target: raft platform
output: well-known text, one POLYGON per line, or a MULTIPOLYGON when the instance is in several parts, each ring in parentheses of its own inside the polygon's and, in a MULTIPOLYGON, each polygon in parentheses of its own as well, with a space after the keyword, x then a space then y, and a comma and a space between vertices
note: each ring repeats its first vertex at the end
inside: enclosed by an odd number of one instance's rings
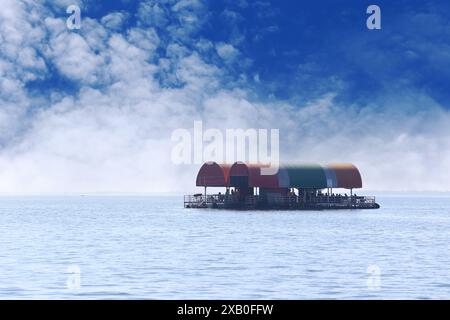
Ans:
POLYGON ((323 196, 309 201, 304 201, 297 196, 275 197, 270 198, 257 196, 247 196, 242 200, 218 194, 210 195, 197 194, 195 195, 188 195, 184 196, 184 207, 189 208, 231 209, 240 210, 315 210, 338 209, 377 209, 381 207, 376 202, 375 196, 358 196, 346 197, 341 195, 332 197, 323 196))
POLYGON ((250 164, 239 162, 232 164, 219 164, 215 162, 206 162, 200 169, 197 175, 196 186, 204 188, 205 192, 184 196, 184 208, 238 209, 243 210, 313 210, 336 209, 377 209, 381 207, 373 196, 363 196, 354 194, 352 190, 362 188, 362 179, 359 171, 353 164, 345 163, 337 163, 325 165, 300 163, 279 165, 274 172, 267 174, 268 165, 260 164, 250 164), (206 189, 211 187, 222 188, 223 193, 208 194, 206 189))

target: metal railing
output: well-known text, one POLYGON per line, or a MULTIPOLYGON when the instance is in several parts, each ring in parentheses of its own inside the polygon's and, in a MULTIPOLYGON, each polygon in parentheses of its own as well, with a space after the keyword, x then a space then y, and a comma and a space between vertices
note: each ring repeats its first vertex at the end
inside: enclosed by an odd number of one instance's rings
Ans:
POLYGON ((239 203, 239 197, 236 195, 231 195, 219 194, 207 195, 200 194, 196 195, 184 195, 184 207, 191 207, 195 208, 210 207, 219 206, 228 204, 239 203))
POLYGON ((223 207, 229 207, 241 205, 247 208, 254 208, 261 204, 267 204, 271 206, 289 208, 313 205, 324 208, 337 207, 347 208, 350 207, 371 207, 376 204, 375 197, 369 196, 347 196, 337 195, 333 196, 323 195, 305 198, 294 195, 283 195, 271 194, 266 196, 254 195, 249 195, 244 197, 240 197, 236 194, 215 194, 211 195, 198 194, 194 195, 184 195, 184 208, 205 208, 210 207, 214 208, 223 207))

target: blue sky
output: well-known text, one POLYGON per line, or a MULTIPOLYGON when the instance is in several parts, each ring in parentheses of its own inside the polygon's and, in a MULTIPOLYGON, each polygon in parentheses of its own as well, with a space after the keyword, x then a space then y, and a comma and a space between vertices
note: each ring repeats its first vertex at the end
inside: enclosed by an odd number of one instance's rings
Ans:
POLYGON ((182 191, 192 186, 196 167, 175 167, 170 162, 171 132, 178 128, 192 128, 194 120, 203 120, 206 126, 216 128, 278 128, 283 159, 325 162, 336 161, 353 161, 362 171, 365 184, 369 189, 416 190, 450 190, 449 112, 450 48, 449 3, 441 1, 294 1, 116 0, 108 1, 74 0, 37 1, 27 0, 5 0, 0 19, 0 192, 137 192, 182 191), (382 30, 366 29, 366 8, 374 3, 381 8, 382 30), (81 30, 68 30, 66 7, 72 4, 80 5, 82 18, 81 30))
MULTIPOLYGON (((382 30, 372 31, 367 30, 365 23, 368 16, 364 10, 374 1, 351 1, 347 0, 333 1, 207 1, 201 4, 191 6, 188 10, 193 16, 201 14, 192 25, 169 13, 174 5, 174 1, 149 1, 115 0, 106 2, 98 1, 83 1, 83 16, 98 19, 115 12, 125 14, 126 18, 117 31, 123 33, 130 28, 138 26, 154 27, 162 41, 172 41, 173 37, 168 30, 171 26, 190 29, 186 37, 178 36, 175 41, 192 50, 197 49, 195 43, 201 39, 219 43, 230 44, 239 51, 239 60, 226 66, 230 76, 235 82, 245 77, 261 98, 274 97, 281 99, 306 99, 319 96, 330 90, 340 90, 337 98, 345 102, 358 100, 365 104, 375 96, 385 95, 386 91, 409 90, 421 91, 441 103, 446 103, 450 97, 445 83, 449 82, 450 72, 446 67, 450 62, 448 51, 450 33, 446 14, 450 9, 450 4, 443 1, 379 1, 375 3, 382 8, 382 30)), ((57 70, 49 75, 49 81, 44 86, 71 86, 65 81, 56 82, 58 78, 57 70)), ((210 63, 222 63, 215 52, 204 52, 202 56, 210 63)), ((64 15, 63 7, 53 7, 54 15, 64 15)), ((158 49, 159 56, 165 56, 164 43, 158 49)))

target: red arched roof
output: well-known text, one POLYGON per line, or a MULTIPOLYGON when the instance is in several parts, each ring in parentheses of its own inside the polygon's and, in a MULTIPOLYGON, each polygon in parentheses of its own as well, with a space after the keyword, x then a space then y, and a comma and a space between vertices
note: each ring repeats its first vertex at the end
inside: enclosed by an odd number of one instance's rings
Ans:
POLYGON ((336 164, 329 164, 325 167, 334 170, 336 176, 337 184, 336 188, 345 188, 349 189, 354 188, 362 188, 362 181, 360 173, 356 166, 352 164, 348 163, 338 163, 340 164, 334 163, 336 164))
POLYGON ((226 164, 219 164, 215 162, 208 162, 203 164, 198 173, 196 181, 196 186, 224 187, 228 186, 229 180, 229 175, 230 165, 226 164))
POLYGON ((246 164, 242 162, 235 162, 231 167, 229 173, 230 176, 249 176, 249 165, 246 164))

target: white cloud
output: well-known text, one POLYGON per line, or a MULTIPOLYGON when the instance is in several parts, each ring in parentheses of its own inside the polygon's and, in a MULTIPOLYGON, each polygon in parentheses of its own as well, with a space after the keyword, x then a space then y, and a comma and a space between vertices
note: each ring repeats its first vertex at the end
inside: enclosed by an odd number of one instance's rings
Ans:
POLYGON ((138 16, 140 22, 145 25, 152 27, 159 27, 161 28, 165 26, 169 23, 169 18, 165 8, 156 1, 152 0, 146 1, 140 3, 138 12, 137 16, 138 16))
POLYGON ((92 84, 100 80, 99 77, 100 68, 104 62, 102 56, 95 53, 88 44, 85 38, 79 34, 70 32, 63 32, 56 37, 51 39, 49 45, 50 50, 48 53, 48 57, 53 60, 60 73, 71 79, 84 82, 82 83, 92 84))
POLYGON ((64 9, 71 5, 76 5, 82 8, 83 7, 84 7, 83 3, 87 1, 79 0, 48 0, 44 2, 50 6, 57 8, 64 9))
MULTIPOLYGON (((373 106, 343 106, 335 102, 333 92, 300 106, 278 101, 261 101, 246 87, 235 88, 230 84, 224 85, 226 71, 208 62, 201 53, 214 49, 208 39, 198 43, 199 53, 179 41, 179 33, 163 41, 154 28, 137 26, 121 34, 93 19, 85 18, 80 32, 68 32, 62 18, 56 19, 46 12, 47 18, 31 27, 30 19, 20 2, 8 1, 3 9, 0 33, 6 44, 0 48, 3 55, 0 62, 0 192, 132 192, 191 191, 194 182, 197 166, 175 166, 170 162, 172 129, 192 127, 194 120, 204 120, 205 126, 219 128, 279 128, 283 159, 326 162, 331 161, 352 161, 362 170, 365 186, 371 189, 450 189, 450 144, 449 113, 427 97, 414 94, 374 102, 373 106), (81 88, 74 96, 55 91, 49 98, 32 96, 26 89, 26 82, 49 73, 47 62, 81 88), (414 112, 415 116, 397 112, 400 106, 414 112), (166 53, 161 57, 155 52, 160 48, 166 53), (160 77, 168 80, 162 86, 160 77), (164 86, 176 82, 179 86, 164 86)), ((183 1, 172 6, 173 10, 185 17, 203 10, 199 1, 183 1)), ((214 47, 224 61, 232 61, 241 53, 230 44, 220 43, 214 47)), ((157 2, 147 1, 152 9, 157 2)), ((176 21, 174 30, 180 28, 176 21)))
POLYGON ((229 63, 234 61, 238 56, 239 54, 239 50, 234 47, 233 45, 225 43, 219 43, 217 44, 216 45, 216 50, 218 55, 224 60, 229 63))
POLYGON ((22 1, 4 0, 0 12, 0 38, 1 42, 0 53, 0 146, 7 146, 14 144, 27 122, 26 115, 31 102, 24 87, 28 81, 40 78, 46 71, 46 64, 40 53, 45 33, 41 28, 33 26, 39 24, 39 20, 37 16, 36 11, 44 9, 40 6, 28 7, 22 1))
POLYGON ((116 31, 121 29, 127 18, 127 14, 125 13, 119 12, 115 12, 102 17, 101 22, 104 26, 108 28, 116 31))
POLYGON ((160 40, 157 33, 154 29, 150 29, 144 30, 138 28, 134 28, 128 31, 128 40, 134 45, 144 50, 149 54, 152 54, 158 47, 160 43, 160 40))

